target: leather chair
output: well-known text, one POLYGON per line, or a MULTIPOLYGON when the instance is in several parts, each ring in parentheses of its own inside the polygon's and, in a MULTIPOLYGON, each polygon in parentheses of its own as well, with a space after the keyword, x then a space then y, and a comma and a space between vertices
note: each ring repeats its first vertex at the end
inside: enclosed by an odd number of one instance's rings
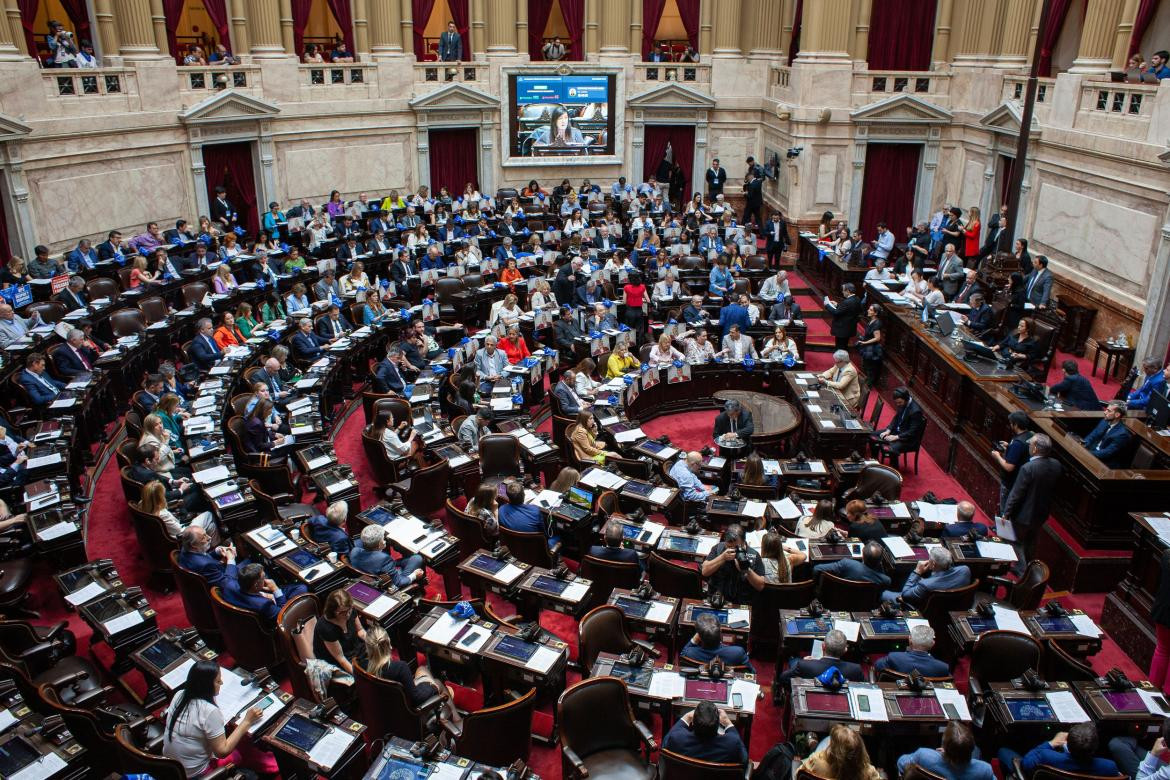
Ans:
POLYGON ((986 705, 986 696, 991 682, 1006 682, 1018 677, 1030 669, 1039 671, 1042 649, 1039 643, 1031 636, 1012 631, 993 630, 981 634, 976 640, 970 653, 969 694, 973 718, 976 724, 981 724, 986 705))
POLYGON ((142 312, 137 309, 122 309, 111 313, 109 320, 111 330, 116 338, 138 334, 146 331, 146 323, 142 312))
POLYGON ((53 688, 49 686, 42 686, 38 689, 41 704, 48 714, 59 716, 73 735, 89 752, 88 760, 92 762, 90 766, 109 772, 117 772, 117 744, 113 733, 118 725, 126 725, 134 731, 140 743, 161 748, 164 723, 152 717, 140 707, 125 704, 111 705, 107 704, 92 708, 82 708, 62 702, 53 688))
POLYGON ((1097 678, 1096 672, 1086 663, 1074 657, 1062 648, 1060 644, 1051 639, 1045 639, 1043 658, 1043 676, 1046 680, 1073 681, 1090 681, 1097 678))
POLYGON ((411 422, 411 408, 409 402, 399 396, 389 396, 379 399, 374 402, 370 419, 371 423, 382 415, 387 415, 392 420, 392 424, 396 426, 403 422, 411 422))
POLYGON ((484 527, 478 518, 458 508, 450 499, 446 500, 446 509, 448 524, 452 534, 458 538, 458 544, 461 560, 481 549, 490 549, 493 545, 489 542, 484 533, 484 527))
MULTIPOLYGON (((1084 773, 1080 773, 1062 770, 1048 765, 1039 765, 1033 771, 1031 776, 1032 780, 1127 780, 1128 776, 1124 774, 1103 777, 1084 773)), ((1023 774, 1020 769, 1018 760, 1012 775, 1013 780, 1017 778, 1023 780, 1023 774)), ((1007 775, 1005 771, 1005 780, 1007 780, 1007 775)))
POLYGON ((885 401, 879 395, 874 402, 874 404, 868 421, 871 427, 878 431, 879 428, 879 420, 884 409, 885 401))
POLYGON ((583 678, 589 678, 593 664, 601 652, 624 654, 636 645, 645 650, 648 655, 656 658, 661 655, 651 643, 631 638, 626 627, 624 613, 616 606, 604 605, 595 608, 583 615, 578 624, 578 660, 583 678))
POLYGON ((659 753, 658 764, 658 780, 746 780, 751 765, 712 762, 688 757, 662 748, 659 753))
POLYGON ((924 602, 920 607, 919 611, 935 630, 937 637, 949 636, 948 628, 950 620, 949 612, 967 610, 972 607, 979 584, 977 579, 968 585, 959 588, 931 591, 924 602))
POLYGON ((320 704, 320 700, 314 693, 305 670, 306 660, 313 657, 313 632, 319 616, 319 605, 317 597, 309 592, 299 596, 288 602, 280 611, 276 626, 276 635, 284 655, 288 660, 289 679, 294 695, 320 704))
POLYGON ((390 484, 388 489, 401 498, 408 509, 413 513, 421 517, 429 517, 445 506, 451 469, 448 460, 442 459, 436 463, 417 470, 407 479, 390 484))
POLYGON ((806 606, 814 599, 815 585, 813 579, 790 583, 780 583, 766 582, 764 588, 757 593, 751 604, 751 618, 750 639, 753 656, 758 652, 769 653, 778 648, 780 635, 779 621, 777 616, 780 609, 800 609, 806 606))
MULTIPOLYGON (((652 475, 652 469, 650 464, 640 459, 634 459, 619 457, 611 457, 606 459, 607 465, 611 465, 617 469, 620 473, 627 477, 644 481, 649 481, 652 475)), ((569 460, 572 461, 571 443, 570 445, 569 460)))
MULTIPOLYGON (((370 745, 381 741, 391 734, 415 743, 439 729, 439 714, 444 699, 438 694, 416 707, 409 700, 405 690, 399 683, 379 677, 354 664, 354 686, 361 722, 367 726, 366 737, 370 745)), ((526 729, 523 737, 528 738, 529 733, 526 729)))
POLYGON ((367 460, 373 472, 376 486, 379 492, 384 491, 391 484, 398 481, 397 468, 386 452, 380 436, 372 430, 372 426, 365 426, 361 432, 362 445, 367 460))
POLYGON ((112 302, 118 300, 121 294, 121 289, 117 282, 105 277, 100 277, 89 280, 86 284, 86 294, 87 298, 91 303, 96 300, 107 298, 112 302))
POLYGON ((229 447, 236 459, 237 463, 255 460, 246 451, 243 443, 244 425, 244 418, 239 415, 234 415, 228 419, 225 428, 229 447))
POLYGON ((500 434, 489 434, 481 437, 479 444, 479 455, 482 480, 489 483, 497 483, 505 478, 522 476, 521 449, 518 439, 512 436, 500 434))
POLYGON ((268 465, 263 465, 259 463, 237 463, 237 473, 243 478, 254 481, 259 484, 264 493, 270 496, 282 505, 299 500, 303 496, 300 487, 286 461, 270 461, 268 465))
POLYGON ((249 669, 264 667, 271 670, 284 660, 276 641, 273 632, 257 612, 236 607, 226 601, 220 588, 211 587, 212 609, 224 640, 225 648, 239 664, 249 669))
POLYGON ((31 317, 35 314, 39 313, 43 322, 50 324, 55 324, 62 320, 67 312, 67 307, 59 301, 53 300, 29 303, 24 311, 24 316, 31 317))
POLYGON ((171 565, 185 612, 191 625, 209 641, 213 639, 217 647, 220 642, 220 630, 213 611, 210 590, 205 579, 195 572, 182 566, 180 562, 178 550, 173 550, 170 554, 171 565))
MULTIPOLYGON (((538 531, 532 532, 524 532, 512 530, 500 525, 499 529, 500 543, 506 546, 515 558, 530 565, 548 568, 552 568, 552 558, 547 539, 544 533, 538 531)), ((586 576, 582 571, 582 576, 586 576)))
POLYGON ((451 322, 455 320, 458 314, 455 302, 455 296, 465 290, 466 286, 463 280, 457 277, 443 277, 435 281, 434 286, 435 297, 439 304, 439 316, 442 321, 451 322))
MULTIPOLYGON (((115 730, 115 742, 121 771, 147 774, 157 780, 186 780, 187 774, 182 764, 176 760, 143 750, 129 725, 118 725, 115 730)), ((233 764, 229 763, 199 776, 203 780, 226 780, 243 777, 235 768, 233 764)))
POLYGON ((702 579, 699 570, 668 559, 652 551, 647 559, 647 568, 649 580, 654 590, 664 595, 682 599, 687 598, 702 600, 704 596, 702 579))
POLYGON ((130 467, 124 467, 119 470, 121 484, 125 499, 129 502, 136 502, 140 500, 142 491, 144 485, 130 477, 130 467))
POLYGON ((127 290, 131 289, 132 279, 132 269, 127 267, 121 267, 116 270, 117 276, 120 284, 123 290, 127 290))
MULTIPOLYGON (((263 523, 259 521, 281 524, 302 522, 316 515, 316 511, 311 505, 295 502, 281 503, 281 497, 268 494, 257 480, 253 479, 248 482, 251 489, 258 502, 258 510, 256 528, 263 523)), ((252 530, 238 528, 235 530, 252 530)))
POLYGON ((232 409, 233 415, 245 418, 247 405, 253 396, 253 392, 237 393, 232 396, 229 402, 232 409))
POLYGON ((575 423, 575 419, 567 416, 562 416, 558 413, 559 401, 550 391, 548 395, 552 409, 552 442, 560 451, 562 459, 567 463, 574 462, 573 453, 568 431, 575 423))
MULTIPOLYGON (((886 668, 876 674, 876 682, 888 682, 903 683, 908 682, 910 678, 910 674, 899 672, 892 669, 886 668)), ((923 679, 933 683, 953 682, 954 679, 952 675, 944 676, 923 676, 923 679)))
POLYGON ((532 688, 521 697, 498 706, 486 708, 467 714, 459 728, 444 722, 444 727, 453 738, 452 753, 491 766, 505 767, 509 765, 518 758, 527 763, 530 757, 532 716, 535 708, 536 688, 532 688))
POLYGON ((166 302, 161 296, 148 296, 138 300, 138 307, 142 314, 146 323, 149 325, 166 320, 169 314, 169 310, 166 302))
POLYGON ((613 490, 603 490, 597 497, 594 504, 594 511, 598 514, 600 519, 605 520, 614 515, 621 513, 619 496, 613 490))
POLYGON ((648 728, 634 718, 629 702, 628 689, 623 681, 610 677, 601 677, 582 681, 562 693, 557 702, 557 721, 562 754, 562 777, 567 778, 635 778, 648 780, 655 775, 649 764, 649 755, 657 746, 648 728))
POLYGON ((132 441, 137 442, 141 437, 143 429, 143 418, 138 411, 127 411, 122 419, 125 425, 127 438, 132 441))
POLYGON ((775 500, 780 497, 780 488, 779 484, 774 486, 770 485, 747 485, 740 483, 735 487, 741 496, 746 499, 758 501, 766 501, 775 500))
POLYGON ((876 608, 881 603, 882 586, 876 583, 846 579, 828 572, 820 572, 818 582, 818 598, 826 610, 863 611, 876 608))
POLYGON ((47 668, 39 671, 11 655, 8 646, 0 645, 0 679, 10 679, 15 682, 26 702, 35 703, 39 695, 37 690, 42 686, 53 687, 62 702, 82 707, 89 707, 105 701, 112 689, 103 687, 98 670, 90 660, 74 655, 62 657, 47 668))
POLYGON ((641 580, 642 573, 639 564, 629 562, 609 561, 586 554, 582 559, 580 569, 581 576, 592 581, 590 604, 595 606, 606 603, 614 588, 635 589, 641 580))
POLYGON ((375 418, 374 410, 377 402, 385 399, 398 398, 397 394, 391 393, 377 393, 370 390, 364 390, 361 394, 363 412, 366 424, 372 423, 375 418))
POLYGON ((181 289, 184 306, 188 307, 199 304, 210 290, 207 283, 200 281, 186 283, 181 289))
POLYGON ((903 484, 903 478, 897 470, 885 465, 869 465, 861 469, 856 485, 843 496, 843 503, 852 500, 867 500, 879 493, 884 499, 893 501, 900 498, 903 484))
POLYGON ((75 634, 69 629, 67 621, 62 621, 52 626, 42 626, 19 620, 0 620, 0 643, 8 655, 26 667, 33 676, 37 675, 51 668, 62 659, 74 655, 77 646, 75 634))
POLYGON ((1006 593, 1006 603, 1016 610, 1036 610, 1042 602, 1050 574, 1048 565, 1040 560, 1029 560, 1024 572, 1017 582, 1003 577, 992 576, 987 578, 990 585, 992 598, 996 598, 1002 587, 1006 593))
POLYGON ((171 562, 170 554, 177 549, 177 540, 170 535, 162 518, 155 514, 143 511, 137 502, 130 502, 129 507, 132 523, 140 552, 154 575, 170 588, 174 572, 171 562))

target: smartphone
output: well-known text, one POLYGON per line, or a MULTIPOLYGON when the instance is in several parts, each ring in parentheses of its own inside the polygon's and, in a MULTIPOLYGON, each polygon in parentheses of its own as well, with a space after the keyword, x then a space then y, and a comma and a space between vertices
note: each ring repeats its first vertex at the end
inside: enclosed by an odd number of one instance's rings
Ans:
POLYGON ((749 625, 748 621, 739 620, 728 624, 728 628, 733 629, 743 629, 748 627, 749 625))
POLYGON ((743 707, 742 693, 737 692, 732 693, 732 703, 735 708, 739 709, 743 707))
POLYGON ((1153 697, 1153 701, 1161 708, 1163 712, 1170 712, 1170 703, 1168 703, 1166 697, 1163 695, 1158 695, 1153 697))
POLYGON ((467 636, 463 638, 460 644, 464 646, 469 646, 479 637, 478 633, 474 632, 469 632, 467 636))
POLYGON ((944 703, 943 708, 944 712, 949 720, 958 720, 960 717, 956 706, 951 703, 944 703))
POLYGON ((859 695, 857 699, 860 711, 866 713, 870 712, 871 707, 869 697, 864 695, 859 695))

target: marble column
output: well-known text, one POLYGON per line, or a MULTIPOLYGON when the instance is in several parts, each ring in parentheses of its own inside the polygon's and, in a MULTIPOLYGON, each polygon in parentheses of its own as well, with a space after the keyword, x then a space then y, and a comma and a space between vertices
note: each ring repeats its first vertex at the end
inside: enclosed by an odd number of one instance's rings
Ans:
POLYGON ((855 27, 852 54, 853 60, 857 62, 866 62, 868 58, 868 50, 869 34, 872 12, 873 0, 858 0, 857 13, 857 22, 855 27))
POLYGON ((279 0, 279 19, 280 39, 285 53, 292 53, 299 61, 301 53, 296 51, 295 28, 291 0, 279 0))
POLYGON ((801 24, 801 49, 797 56, 797 61, 804 63, 847 64, 850 60, 849 48, 851 31, 847 21, 850 17, 851 0, 819 0, 804 3, 801 24))
POLYGON ((353 0, 353 15, 355 56, 362 61, 367 60, 370 53, 370 44, 367 0, 353 0))
MULTIPOLYGON (((714 3, 713 0, 709 0, 706 2, 702 2, 700 9, 700 30, 699 45, 700 55, 705 56, 711 55, 713 46, 713 26, 712 17, 714 12, 713 7, 714 3)), ((639 42, 637 52, 641 52, 641 43, 639 42)), ((634 170, 640 170, 639 167, 634 170)))
POLYGON ((1004 0, 1004 10, 1003 30, 999 40, 999 50, 997 54, 997 60, 1000 66, 1009 68, 1026 67, 1030 59, 1030 52, 1027 48, 1033 5, 1032 0, 1004 0))
POLYGON ((94 14, 94 19, 98 49, 103 58, 117 55, 119 51, 119 45, 113 10, 112 0, 94 0, 93 4, 94 14))
POLYGON ((792 36, 792 31, 795 20, 795 0, 782 0, 780 11, 780 47, 786 62, 792 36))
POLYGON ((400 38, 403 48, 403 53, 413 55, 414 51, 413 24, 413 12, 411 0, 399 0, 400 38))
MULTIPOLYGON (((583 53, 586 59, 599 53, 600 49, 601 30, 600 7, 595 0, 594 2, 586 2, 584 12, 584 30, 583 53)), ((524 9, 524 14, 527 15, 527 0, 521 0, 521 4, 524 9)))
POLYGON ((1078 53, 1069 70, 1070 73, 1091 74, 1107 74, 1112 66, 1114 46, 1117 38, 1118 26, 1124 0, 1087 0, 1086 11, 1078 53))
POLYGON ((151 18, 154 34, 155 43, 159 51, 165 55, 169 54, 173 56, 180 52, 170 52, 170 47, 167 34, 167 22, 163 5, 163 0, 150 0, 151 14, 151 18))
POLYGON ((21 33, 18 37, 23 38, 22 30, 13 31, 8 18, 7 14, 0 8, 0 61, 7 61, 23 59, 25 55, 21 49, 16 45, 16 37, 17 33, 21 33))
POLYGON ((957 66, 969 66, 982 67, 988 64, 991 33, 996 24, 996 14, 997 8, 992 6, 992 0, 966 0, 961 5, 961 11, 957 15, 959 20, 958 33, 952 44, 953 64, 957 66))
POLYGON ((783 4, 779 7, 771 0, 748 0, 750 12, 747 14, 752 33, 747 39, 750 43, 749 55, 755 57, 779 57, 783 50, 783 44, 781 36, 783 4))
POLYGON ((463 59, 469 61, 474 59, 478 53, 481 59, 488 49, 489 34, 487 16, 488 12, 485 7, 486 0, 470 0, 470 18, 469 41, 464 41, 463 52, 463 59))
POLYGON ((713 33, 714 41, 713 56, 720 57, 742 57, 742 50, 740 41, 742 0, 721 0, 718 4, 718 13, 714 21, 713 33))
POLYGON ((21 21, 21 14, 16 0, 4 0, 0 9, 7 18, 7 25, 13 38, 13 42, 18 51, 23 55, 29 55, 27 44, 23 31, 21 21))
POLYGON ((1161 356, 1165 354, 1166 346, 1170 339, 1170 285, 1167 281, 1170 276, 1170 221, 1161 226, 1160 239, 1150 273, 1150 286, 1148 290, 1145 316, 1142 321, 1141 330, 1136 342, 1136 360, 1139 361, 1149 355, 1161 356))
POLYGON ((401 0, 367 0, 370 44, 370 52, 373 59, 402 56, 404 52, 401 25, 401 0))
MULTIPOLYGON (((633 3, 626 6, 629 10, 630 15, 627 26, 628 32, 628 52, 638 55, 640 59, 644 24, 642 3, 633 3)), ((606 11, 608 15, 608 9, 606 11)))
POLYGON ((1123 71, 1125 67, 1129 52, 1129 45, 1140 0, 1126 0, 1122 11, 1113 50, 1112 65, 1112 70, 1123 71))
POLYGON ((936 12, 935 29, 932 52, 932 62, 936 66, 950 62, 951 36, 951 30, 953 6, 953 0, 939 0, 936 12))
POLYGON ((114 0, 115 17, 120 45, 120 53, 125 61, 154 60, 161 59, 163 55, 157 45, 153 27, 149 0, 114 0))
POLYGON ((489 56, 510 56, 517 54, 516 33, 516 0, 486 0, 487 45, 486 50, 489 56))
MULTIPOLYGON (((531 59, 531 54, 528 43, 529 39, 529 26, 528 7, 527 0, 516 0, 516 38, 517 54, 527 53, 531 59)), ((590 15, 586 9, 586 21, 590 15)), ((486 181, 487 179, 480 178, 479 181, 486 181)))
POLYGON ((282 39, 281 16, 284 10, 283 6, 288 5, 287 0, 282 0, 279 6, 272 0, 248 0, 247 9, 247 17, 248 33, 251 44, 250 50, 253 58, 258 60, 267 59, 282 59, 286 57, 286 49, 282 39))
POLYGON ((246 0, 230 0, 231 49, 237 56, 250 52, 250 40, 248 34, 246 0))
MULTIPOLYGON (((633 37, 631 19, 631 4, 625 0, 600 0, 600 41, 599 52, 606 55, 627 54, 631 51, 631 46, 633 37)), ((641 26, 640 21, 637 26, 639 33, 638 44, 640 48, 640 34, 641 26)))

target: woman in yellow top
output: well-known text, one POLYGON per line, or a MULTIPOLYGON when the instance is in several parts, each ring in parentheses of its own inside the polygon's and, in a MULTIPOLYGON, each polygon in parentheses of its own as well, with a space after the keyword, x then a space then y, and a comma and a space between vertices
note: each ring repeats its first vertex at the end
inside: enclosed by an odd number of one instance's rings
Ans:
POLYGON ((380 210, 390 212, 396 209, 406 209, 406 202, 401 198, 397 190, 391 190, 388 196, 383 199, 380 205, 380 210))
POLYGON ((575 457, 581 461, 594 461, 602 464, 607 457, 618 457, 617 453, 610 452, 596 442, 597 424, 591 412, 583 411, 577 415, 576 423, 570 430, 570 439, 575 457))
POLYGON ((640 364, 638 358, 630 354, 628 345, 622 342, 611 354, 606 365, 605 378, 610 379, 619 377, 638 368, 640 364))

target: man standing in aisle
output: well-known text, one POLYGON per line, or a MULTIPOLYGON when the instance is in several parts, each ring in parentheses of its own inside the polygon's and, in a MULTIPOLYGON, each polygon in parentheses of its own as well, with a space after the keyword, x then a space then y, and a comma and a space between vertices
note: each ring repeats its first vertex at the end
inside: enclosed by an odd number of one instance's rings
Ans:
POLYGON ((723 194, 723 190, 727 175, 726 170, 721 167, 719 158, 713 159, 711 167, 706 172, 706 178, 709 199, 713 200, 719 195, 723 194))

